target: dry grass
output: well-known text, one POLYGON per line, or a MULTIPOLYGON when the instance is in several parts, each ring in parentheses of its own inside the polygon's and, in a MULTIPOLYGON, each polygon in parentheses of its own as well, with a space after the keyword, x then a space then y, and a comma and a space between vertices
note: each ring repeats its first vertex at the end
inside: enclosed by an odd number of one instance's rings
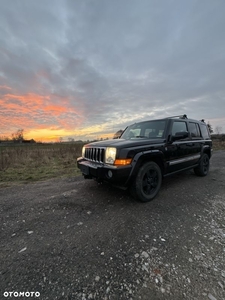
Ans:
POLYGON ((213 150, 225 150, 225 141, 223 140, 213 140, 213 150))
MULTIPOLYGON (((76 160, 81 154, 83 143, 66 144, 61 143, 57 144, 43 144, 8 146, 9 147, 0 146, 0 186, 5 186, 13 183, 35 181, 47 179, 55 177, 75 176, 80 174, 76 164, 76 160)), ((213 150, 225 150, 225 140, 221 139, 213 139, 213 150)))
POLYGON ((76 158, 81 156, 81 152, 83 143, 61 144, 54 144, 50 145, 40 144, 2 147, 0 147, 0 185, 7 185, 13 182, 22 182, 42 180, 54 177, 75 176, 80 173, 76 165, 76 158))

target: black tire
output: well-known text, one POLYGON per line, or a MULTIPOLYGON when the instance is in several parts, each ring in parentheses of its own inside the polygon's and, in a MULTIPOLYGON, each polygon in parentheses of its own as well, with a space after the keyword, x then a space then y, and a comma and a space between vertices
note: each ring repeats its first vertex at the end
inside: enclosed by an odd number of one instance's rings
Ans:
POLYGON ((200 159, 199 164, 195 169, 194 167, 194 171, 197 176, 206 176, 208 174, 209 170, 210 162, 209 157, 205 152, 200 159))
POLYGON ((160 167, 154 162, 147 162, 141 167, 136 176, 130 187, 130 191, 132 196, 142 202, 148 202, 154 199, 158 193, 160 189, 162 181, 162 175, 160 167))

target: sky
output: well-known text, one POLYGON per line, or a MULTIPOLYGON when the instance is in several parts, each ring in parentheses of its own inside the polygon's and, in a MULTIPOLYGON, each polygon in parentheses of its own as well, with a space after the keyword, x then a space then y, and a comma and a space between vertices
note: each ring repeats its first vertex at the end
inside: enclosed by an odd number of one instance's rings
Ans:
POLYGON ((225 0, 219 0, 86 0, 50 0, 46 1, 22 0, 16 1, 0 0, 0 136, 10 136, 19 129, 23 129, 25 138, 39 141, 76 140, 83 140, 112 137, 115 132, 135 122, 186 114, 189 118, 202 119, 211 124, 213 129, 225 132, 225 0))

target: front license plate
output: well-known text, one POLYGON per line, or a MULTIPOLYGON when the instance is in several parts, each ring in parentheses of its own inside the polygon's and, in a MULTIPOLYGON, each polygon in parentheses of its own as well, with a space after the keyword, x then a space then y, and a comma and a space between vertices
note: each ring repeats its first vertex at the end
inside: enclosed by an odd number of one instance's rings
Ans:
POLYGON ((81 172, 85 175, 89 175, 89 167, 84 165, 79 166, 81 167, 81 172))

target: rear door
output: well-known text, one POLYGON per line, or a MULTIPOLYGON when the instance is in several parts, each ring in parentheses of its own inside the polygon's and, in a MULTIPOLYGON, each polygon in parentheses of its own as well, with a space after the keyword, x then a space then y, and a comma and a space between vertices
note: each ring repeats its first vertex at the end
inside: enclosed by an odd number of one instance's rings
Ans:
POLYGON ((196 164, 197 164, 201 154, 201 150, 204 142, 203 143, 203 139, 201 136, 200 128, 198 123, 194 121, 189 121, 188 125, 191 138, 193 144, 191 148, 192 152, 191 151, 193 160, 191 161, 193 165, 196 164))

